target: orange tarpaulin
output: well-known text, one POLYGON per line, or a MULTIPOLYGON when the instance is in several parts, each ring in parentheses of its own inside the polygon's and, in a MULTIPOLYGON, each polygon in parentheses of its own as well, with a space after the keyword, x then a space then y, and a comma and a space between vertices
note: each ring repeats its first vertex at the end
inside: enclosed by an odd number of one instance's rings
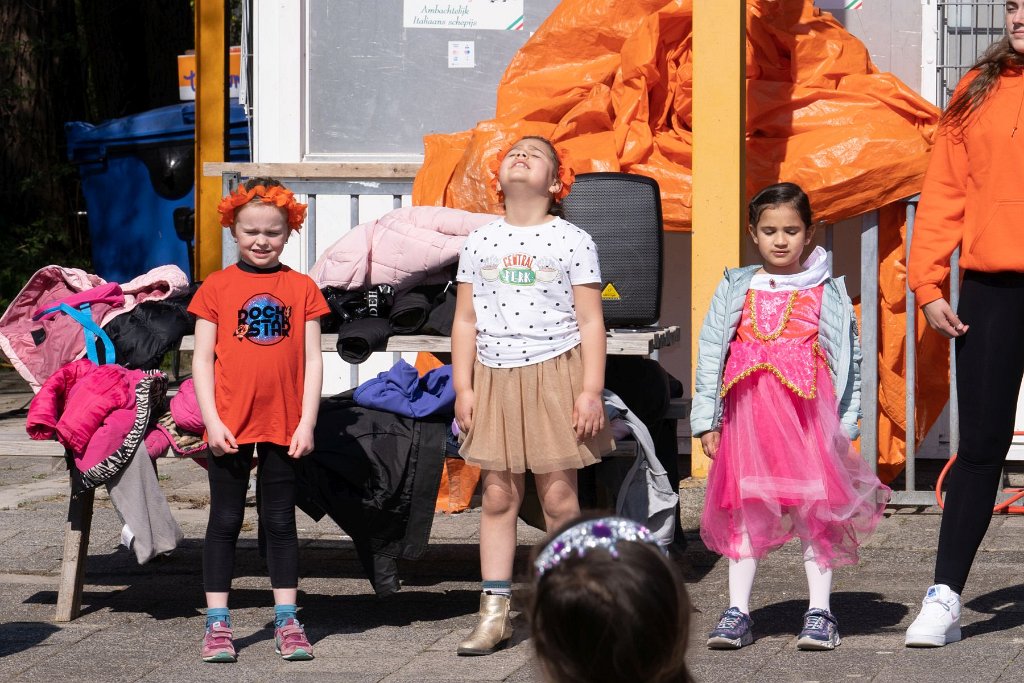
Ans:
MULTIPOLYGON (((413 187, 415 205, 443 205, 481 212, 500 212, 487 193, 488 162, 501 146, 525 133, 543 134, 570 149, 576 172, 618 170, 648 175, 659 181, 667 230, 690 230, 692 127, 692 1, 637 0, 606 3, 563 0, 513 59, 498 87, 496 117, 460 134, 425 136, 425 161, 413 187)), ((938 111, 891 74, 877 72, 864 46, 834 19, 803 0, 747 2, 748 186, 750 193, 781 178, 799 183, 810 195, 818 218, 834 222, 914 194, 919 188, 938 111)))
MULTIPOLYGON (((443 205, 478 212, 501 212, 488 193, 488 162, 501 147, 524 134, 541 134, 570 149, 576 171, 626 171, 654 177, 660 185, 666 230, 691 230, 692 108, 692 0, 638 0, 598 3, 582 0, 563 0, 512 60, 499 85, 495 118, 478 124, 473 130, 425 137, 425 160, 414 184, 413 200, 416 205, 443 205)), ((817 219, 834 222, 884 207, 919 191, 939 111, 891 74, 877 71, 863 44, 809 0, 747 0, 747 194, 781 179, 798 183, 808 192, 817 219)), ((904 268, 900 232, 902 207, 886 208, 880 248, 880 449, 885 479, 897 474, 903 461, 903 296, 904 268)), ((928 332, 918 355, 928 381, 943 380, 944 346, 928 332)), ((945 403, 945 393, 928 384, 919 395, 920 429, 925 431, 945 403)))

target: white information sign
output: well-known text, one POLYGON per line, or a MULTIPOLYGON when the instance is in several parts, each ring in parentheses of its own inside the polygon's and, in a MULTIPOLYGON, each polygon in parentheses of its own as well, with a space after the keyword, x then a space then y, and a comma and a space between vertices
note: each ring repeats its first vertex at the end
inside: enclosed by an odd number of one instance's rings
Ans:
POLYGON ((475 68, 475 45, 474 41, 448 41, 448 68, 475 68))
POLYGON ((524 30, 524 0, 462 0, 454 2, 439 0, 404 0, 403 24, 404 28, 417 28, 515 30, 524 30))

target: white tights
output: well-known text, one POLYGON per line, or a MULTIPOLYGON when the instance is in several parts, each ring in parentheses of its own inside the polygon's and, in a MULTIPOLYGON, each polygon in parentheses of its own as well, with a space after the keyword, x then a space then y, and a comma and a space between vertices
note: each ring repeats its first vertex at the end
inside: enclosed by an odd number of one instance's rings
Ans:
MULTIPOLYGON (((745 614, 750 614, 750 598, 757 569, 757 560, 751 557, 738 560, 729 559, 729 586, 730 606, 736 607, 745 614)), ((803 544, 804 568, 809 588, 809 608, 816 608, 830 610, 830 598, 833 574, 832 569, 821 569, 815 560, 814 552, 811 546, 803 544)))

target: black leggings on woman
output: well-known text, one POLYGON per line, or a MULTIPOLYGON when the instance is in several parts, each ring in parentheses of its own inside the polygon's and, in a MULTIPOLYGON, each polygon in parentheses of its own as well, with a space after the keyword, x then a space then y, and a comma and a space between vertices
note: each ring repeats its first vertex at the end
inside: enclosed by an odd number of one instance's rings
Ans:
POLYGON ((961 435, 956 461, 951 469, 941 524, 934 582, 945 584, 958 593, 962 592, 977 551, 989 526, 1002 468, 1012 440, 1018 396, 1024 371, 1024 273, 985 273, 968 271, 964 277, 957 317, 970 328, 966 334, 956 339, 957 383, 961 435))
POLYGON ((287 455, 287 447, 269 443, 239 445, 238 453, 207 457, 211 503, 203 554, 204 587, 206 592, 229 592, 234 570, 235 548, 242 525, 254 447, 258 446, 257 497, 260 527, 266 538, 267 560, 272 588, 297 588, 297 536, 295 516, 295 460, 287 455))

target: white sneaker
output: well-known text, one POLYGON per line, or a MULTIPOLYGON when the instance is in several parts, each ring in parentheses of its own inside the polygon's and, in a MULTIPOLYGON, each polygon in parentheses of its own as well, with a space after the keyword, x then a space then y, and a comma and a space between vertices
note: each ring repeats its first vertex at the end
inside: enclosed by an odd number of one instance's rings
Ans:
POLYGON ((906 632, 905 645, 909 647, 939 647, 961 640, 960 618, 961 614, 961 600, 959 595, 942 583, 930 587, 923 601, 921 612, 906 632))

